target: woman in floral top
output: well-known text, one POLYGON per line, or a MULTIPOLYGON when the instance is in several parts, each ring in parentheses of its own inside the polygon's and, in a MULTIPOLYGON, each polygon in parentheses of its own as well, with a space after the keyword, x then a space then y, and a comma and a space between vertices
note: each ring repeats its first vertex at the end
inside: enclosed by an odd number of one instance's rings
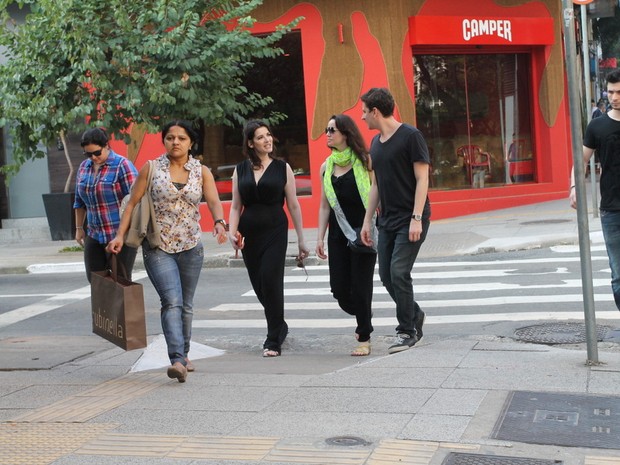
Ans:
MULTIPOLYGON (((167 152, 152 162, 153 173, 151 191, 155 212, 156 221, 161 231, 161 245, 157 248, 151 247, 146 239, 142 245, 145 268, 149 277, 160 297, 161 305, 161 321, 171 364, 167 371, 168 376, 184 383, 188 371, 195 370, 188 358, 193 314, 193 298, 202 266, 204 255, 201 239, 199 204, 203 195, 214 220, 214 234, 225 239, 226 235, 222 207, 213 177, 209 169, 190 155, 191 147, 199 138, 189 122, 181 121, 172 121, 162 128, 162 139, 167 152)), ((146 191, 149 169, 148 163, 141 169, 116 236, 108 246, 109 252, 118 253, 122 250, 124 236, 130 224, 131 213, 146 191)))

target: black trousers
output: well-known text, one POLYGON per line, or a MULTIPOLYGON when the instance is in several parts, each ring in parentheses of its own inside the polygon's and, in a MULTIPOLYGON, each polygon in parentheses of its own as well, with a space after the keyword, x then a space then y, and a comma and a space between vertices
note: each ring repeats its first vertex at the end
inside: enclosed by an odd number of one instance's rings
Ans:
POLYGON ((285 262, 288 239, 288 233, 287 224, 282 226, 262 232, 255 231, 246 236, 245 245, 242 251, 243 259, 253 288, 259 301, 263 306, 267 324, 267 336, 262 348, 279 351, 288 333, 288 326, 284 318, 284 280, 285 262))
MULTIPOLYGON (((102 244, 85 234, 84 247, 84 256, 85 268, 88 281, 91 282, 91 271, 102 271, 108 269, 109 254, 105 249, 107 244, 102 244)), ((124 245, 118 256, 120 264, 119 274, 123 276, 123 266, 125 271, 125 278, 131 281, 131 276, 136 256, 137 250, 138 249, 124 245)))
POLYGON ((371 321, 372 315, 373 277, 377 254, 355 253, 348 248, 346 238, 339 234, 329 234, 328 239, 328 258, 331 290, 334 297, 343 311, 356 317, 357 325, 356 331, 360 342, 368 341, 373 330, 371 321))

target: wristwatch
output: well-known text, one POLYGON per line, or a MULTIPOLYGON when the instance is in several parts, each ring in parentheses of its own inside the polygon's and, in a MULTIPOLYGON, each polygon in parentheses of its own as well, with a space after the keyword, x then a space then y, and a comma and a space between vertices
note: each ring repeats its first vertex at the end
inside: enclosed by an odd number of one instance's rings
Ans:
POLYGON ((422 219, 422 215, 414 214, 410 217, 416 221, 421 221, 422 219))
POLYGON ((214 221, 214 228, 219 222, 225 229, 227 226, 227 225, 224 219, 218 219, 214 221))

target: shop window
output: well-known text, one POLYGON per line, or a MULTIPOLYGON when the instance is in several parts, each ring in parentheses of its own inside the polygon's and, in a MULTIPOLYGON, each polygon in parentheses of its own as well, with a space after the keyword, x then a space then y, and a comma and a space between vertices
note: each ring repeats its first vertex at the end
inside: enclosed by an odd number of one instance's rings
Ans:
POLYGON ((529 54, 510 54, 462 55, 441 55, 423 54, 414 56, 416 109, 417 126, 424 134, 428 144, 431 157, 431 189, 441 190, 479 188, 535 181, 535 156, 531 137, 530 102, 530 77, 529 54))
MULTIPOLYGON (((267 107, 259 109, 247 119, 264 119, 278 113, 286 115, 285 119, 271 126, 276 140, 277 156, 287 161, 295 174, 297 191, 297 195, 311 195, 311 188, 309 155, 301 40, 301 32, 295 31, 288 34, 277 44, 285 53, 275 58, 267 58, 256 61, 254 67, 246 77, 244 84, 250 92, 256 92, 264 96, 270 96, 274 102, 267 107)), ((204 140, 203 161, 212 171, 216 180, 218 191, 222 200, 230 200, 232 188, 231 176, 237 163, 243 160, 241 148, 242 138, 242 125, 237 125, 233 127, 221 126, 204 127, 202 131, 204 140)))

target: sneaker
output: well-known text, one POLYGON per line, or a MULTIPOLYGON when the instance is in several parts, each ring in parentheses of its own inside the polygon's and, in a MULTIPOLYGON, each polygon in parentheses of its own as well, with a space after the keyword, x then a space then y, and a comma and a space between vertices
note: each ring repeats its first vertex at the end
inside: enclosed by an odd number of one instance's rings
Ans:
POLYGON ((404 333, 398 333, 395 342, 389 347, 388 352, 390 354, 396 353, 407 350, 415 345, 417 341, 417 337, 404 333))
POLYGON ((422 328, 425 321, 425 313, 421 310, 415 314, 414 319, 414 326, 416 331, 417 341, 418 342, 422 340, 423 334, 422 328))

